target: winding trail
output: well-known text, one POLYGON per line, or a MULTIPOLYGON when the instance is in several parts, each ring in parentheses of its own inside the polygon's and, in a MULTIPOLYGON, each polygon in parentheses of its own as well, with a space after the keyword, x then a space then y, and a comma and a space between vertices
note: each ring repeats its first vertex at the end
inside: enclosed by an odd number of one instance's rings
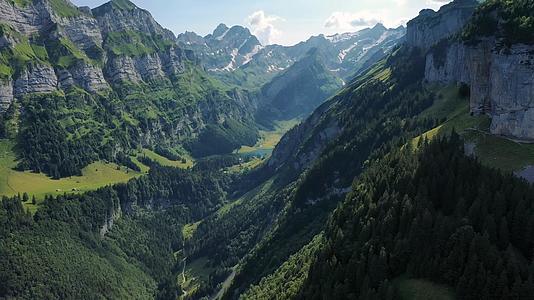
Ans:
POLYGON ((183 265, 182 276, 183 281, 182 282, 182 299, 184 299, 186 298, 188 294, 184 287, 186 280, 185 271, 186 273, 186 267, 187 257, 185 253, 185 238, 183 241, 183 254, 184 258, 182 260, 183 265))
POLYGON ((225 280, 222 284, 222 285, 220 289, 211 299, 212 300, 217 300, 221 299, 224 295, 224 294, 228 289, 232 283, 236 275, 236 272, 238 265, 237 265, 232 268, 232 272, 231 273, 225 280))

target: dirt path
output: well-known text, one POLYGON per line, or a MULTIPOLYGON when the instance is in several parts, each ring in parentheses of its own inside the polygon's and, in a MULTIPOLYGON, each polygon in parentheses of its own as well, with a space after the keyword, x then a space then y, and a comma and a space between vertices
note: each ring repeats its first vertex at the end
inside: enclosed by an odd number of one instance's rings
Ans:
POLYGON ((183 286, 186 282, 186 275, 185 277, 187 257, 185 253, 185 239, 183 242, 183 253, 184 257, 182 260, 183 265, 182 276, 183 281, 182 282, 182 289, 183 293, 182 295, 182 299, 184 299, 186 298, 188 294, 186 290, 183 287, 183 286))
POLYGON ((220 290, 216 293, 217 294, 210 299, 212 300, 217 300, 221 299, 226 291, 230 286, 232 283, 232 282, 236 275, 236 270, 238 265, 237 265, 233 267, 232 270, 231 274, 226 278, 222 285, 220 290))

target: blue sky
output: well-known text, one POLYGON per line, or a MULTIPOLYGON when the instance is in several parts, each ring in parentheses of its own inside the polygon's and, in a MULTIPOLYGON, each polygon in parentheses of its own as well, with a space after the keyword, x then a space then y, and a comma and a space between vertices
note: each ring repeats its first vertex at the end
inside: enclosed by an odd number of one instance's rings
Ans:
MULTIPOLYGON (((340 33, 354 31, 382 22, 389 27, 395 27, 416 16, 421 9, 426 8, 436 9, 450 0, 132 0, 135 4, 150 11, 159 23, 177 34, 186 31, 193 31, 202 35, 210 33, 220 23, 246 26, 257 35, 264 44, 276 43, 286 45, 290 45, 306 39, 312 35, 340 33)), ((77 5, 95 7, 107 2, 106 0, 70 0, 77 5)))

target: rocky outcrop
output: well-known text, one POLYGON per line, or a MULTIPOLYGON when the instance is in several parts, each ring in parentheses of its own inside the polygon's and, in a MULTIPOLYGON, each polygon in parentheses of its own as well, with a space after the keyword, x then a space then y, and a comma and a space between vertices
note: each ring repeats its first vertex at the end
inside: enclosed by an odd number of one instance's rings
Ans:
POLYGON ((406 43, 410 46, 417 47, 426 50, 436 44, 441 40, 457 33, 462 29, 472 16, 478 4, 477 0, 456 0, 446 5, 437 12, 430 9, 426 9, 421 11, 418 17, 408 22, 406 37, 406 43))
POLYGON ((194 50, 200 57, 205 67, 212 72, 231 72, 248 63, 263 47, 257 38, 248 29, 241 26, 234 26, 230 28, 221 23, 212 33, 204 37, 199 36, 192 32, 188 32, 178 35, 177 40, 182 47, 194 50))
POLYGON ((8 109, 12 102, 14 97, 13 92, 13 84, 11 80, 11 79, 6 80, 0 79, 0 112, 2 112, 8 109))
POLYGON ((454 83, 465 83, 470 85, 471 93, 470 107, 473 114, 488 114, 492 119, 490 130, 493 134, 506 136, 521 140, 534 140, 534 46, 520 45, 504 46, 495 38, 484 38, 475 43, 467 44, 452 36, 462 30, 473 14, 473 6, 475 1, 457 0, 445 6, 437 12, 429 11, 423 11, 419 17, 408 23, 407 44, 425 50, 426 57, 425 79, 429 82, 435 82, 447 84, 454 83))
POLYGON ((35 65, 31 65, 21 73, 14 83, 14 93, 15 97, 20 97, 26 94, 31 93, 48 93, 57 90, 58 82, 56 75, 53 68, 48 65, 41 65, 37 64, 35 65))
POLYGON ((91 15, 90 11, 82 14, 74 18, 66 18, 56 17, 54 21, 59 25, 62 33, 79 48, 88 54, 88 56, 94 59, 98 59, 103 53, 102 47, 103 39, 100 27, 98 21, 91 15))
POLYGON ((143 81, 148 82, 152 80, 160 80, 181 73, 185 70, 185 61, 195 61, 194 54, 177 47, 172 47, 165 51, 148 54, 140 56, 129 56, 123 55, 117 56, 113 55, 109 57, 105 69, 105 74, 108 80, 112 83, 124 82, 125 81, 137 83, 143 81))
POLYGON ((25 35, 33 34, 43 30, 46 26, 50 26, 52 23, 49 6, 46 1, 40 0, 24 6, 13 4, 13 1, 5 0, 0 0, 0 14, 2 22, 7 24, 14 28, 19 32, 25 35))
POLYGON ((75 66, 71 67, 68 71, 75 85, 80 87, 91 93, 94 93, 108 89, 109 89, 109 85, 105 79, 102 69, 98 66, 82 61, 78 61, 75 66))
POLYGON ((100 231, 100 236, 103 238, 113 227, 116 221, 119 220, 122 216, 122 212, 121 205, 119 204, 114 204, 112 208, 109 210, 108 215, 103 225, 101 226, 100 231))
POLYGON ((448 83, 461 82, 471 85, 471 112, 475 114, 488 114, 492 119, 490 131, 494 134, 507 136, 519 139, 534 140, 534 46, 520 45, 514 45, 510 48, 500 47, 494 39, 487 39, 475 45, 471 46, 458 42, 451 42, 438 51, 430 51, 427 56, 425 79, 430 82, 448 83))

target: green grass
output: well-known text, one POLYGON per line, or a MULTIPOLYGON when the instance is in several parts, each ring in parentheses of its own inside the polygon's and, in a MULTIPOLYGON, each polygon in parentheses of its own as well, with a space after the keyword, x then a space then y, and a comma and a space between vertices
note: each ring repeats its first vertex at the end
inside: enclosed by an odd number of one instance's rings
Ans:
POLYGON ((491 135, 480 133, 474 133, 469 136, 469 140, 473 141, 476 145, 475 152, 482 164, 506 171, 519 171, 530 165, 534 165, 534 144, 522 144, 503 138, 491 135))
POLYGON ((7 65, 4 64, 0 62, 0 78, 7 78, 11 77, 13 69, 7 65))
POLYGON ((74 6, 68 3, 64 0, 49 0, 49 2, 53 10, 58 16, 67 18, 77 16, 81 14, 79 10, 74 6))
MULTIPOLYGON (((13 170, 17 163, 13 149, 13 142, 6 140, 0 140, 0 195, 4 195, 11 196, 20 193, 27 192, 30 196, 35 196, 38 200, 42 200, 45 195, 56 195, 66 193, 81 193, 92 190, 95 190, 101 187, 117 183, 126 182, 143 174, 139 172, 127 171, 123 166, 119 171, 117 165, 112 163, 96 162, 83 169, 83 176, 75 176, 58 180, 54 180, 41 173, 23 172, 13 170)), ((32 211, 37 208, 27 202, 27 207, 32 211)))
POLYGON ((139 157, 145 156, 150 159, 155 161, 161 165, 164 166, 186 169, 194 166, 194 160, 190 157, 186 157, 186 162, 184 163, 180 161, 174 161, 160 155, 148 149, 143 149, 139 155, 136 157, 141 158, 139 157))
POLYGON ((184 239, 187 240, 191 238, 193 236, 197 229, 201 221, 197 222, 184 225, 182 229, 182 234, 184 239))
POLYGON ((254 152, 260 150, 273 150, 280 141, 283 136, 292 128, 301 122, 299 118, 286 121, 277 121, 273 130, 260 130, 260 138, 257 143, 253 146, 243 146, 236 152, 243 154, 254 152))
POLYGON ((184 283, 181 274, 178 279, 182 289, 186 290, 189 294, 194 293, 200 286, 200 282, 209 282, 209 276, 215 269, 208 266, 208 258, 202 257, 187 263, 186 268, 186 272, 185 276, 186 280, 184 283))
POLYGON ((160 36, 151 36, 144 33, 130 30, 125 31, 108 33, 105 43, 106 47, 110 49, 115 55, 138 56, 147 54, 151 54, 157 51, 168 49, 173 45, 172 41, 166 40, 160 36))
POLYGON ((69 55, 60 56, 57 62, 57 65, 64 68, 68 68, 78 60, 82 60, 87 62, 91 62, 91 59, 88 58, 86 54, 81 51, 70 39, 61 37, 59 41, 61 46, 65 48, 68 51, 69 55))
POLYGON ((128 0, 112 0, 111 2, 114 8, 121 10, 127 10, 127 11, 135 9, 136 6, 131 2, 128 0))
POLYGON ((429 281, 421 279, 412 279, 400 278, 393 281, 397 289, 401 300, 452 300, 456 299, 454 291, 449 287, 442 285, 433 283, 429 281))
POLYGON ((32 3, 32 0, 12 0, 12 4, 13 2, 16 6, 24 8, 28 6, 28 5, 32 3))

